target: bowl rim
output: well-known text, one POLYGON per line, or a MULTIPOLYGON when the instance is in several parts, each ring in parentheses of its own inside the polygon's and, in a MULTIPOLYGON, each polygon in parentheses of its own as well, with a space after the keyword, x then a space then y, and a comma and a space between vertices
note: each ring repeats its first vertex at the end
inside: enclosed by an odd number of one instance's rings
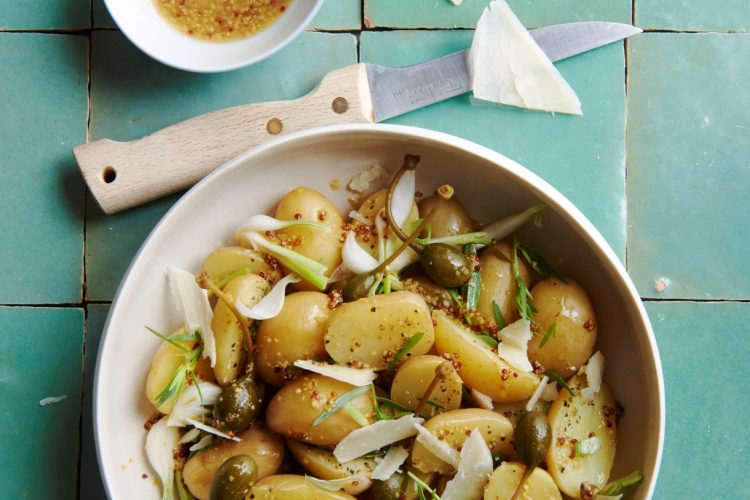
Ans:
MULTIPOLYGON (((311 10, 305 18, 278 43, 272 47, 264 51, 230 64, 218 64, 214 61, 212 62, 192 65, 188 64, 181 64, 171 61, 152 46, 145 43, 142 38, 138 36, 136 27, 131 22, 125 22, 111 5, 122 0, 104 0, 108 12, 115 22, 117 26, 128 39, 132 43, 145 54, 157 61, 168 66, 181 70, 199 73, 216 73, 230 71, 255 64, 271 56, 285 47, 309 26, 323 5, 324 0, 311 0, 315 2, 311 10)), ((209 43, 222 43, 220 42, 205 42, 209 43)))
POLYGON ((106 347, 112 317, 118 306, 120 296, 135 265, 172 215, 206 185, 267 151, 282 147, 286 144, 312 138, 347 133, 372 133, 384 136, 413 137, 460 150, 465 153, 483 158, 532 186, 534 190, 552 199, 574 219, 568 223, 576 224, 587 233, 596 247, 603 255, 628 293, 638 314, 638 320, 644 326, 655 372, 658 397, 658 440, 652 473, 646 475, 644 482, 646 486, 646 499, 653 496, 660 468, 663 453, 666 410, 663 373, 659 351, 654 332, 643 303, 630 277, 614 251, 598 230, 578 208, 553 186, 525 167, 500 153, 471 141, 449 134, 413 126, 369 123, 324 126, 282 135, 250 149, 230 160, 198 182, 180 197, 161 218, 148 235, 131 261, 114 295, 106 321, 104 325, 97 354, 93 392, 93 423, 98 465, 108 497, 112 498, 109 487, 111 483, 103 462, 100 436, 99 407, 99 395, 105 388, 100 386, 102 366, 101 360, 106 347))

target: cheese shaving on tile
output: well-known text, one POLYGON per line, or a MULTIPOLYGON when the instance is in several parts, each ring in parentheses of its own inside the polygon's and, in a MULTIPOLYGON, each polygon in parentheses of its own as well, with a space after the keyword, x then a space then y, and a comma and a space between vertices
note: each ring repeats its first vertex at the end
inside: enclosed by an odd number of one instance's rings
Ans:
POLYGON ((199 287, 191 273, 174 267, 167 267, 167 273, 171 289, 176 301, 177 307, 183 315, 186 328, 190 331, 200 333, 203 343, 202 356, 210 359, 211 366, 215 367, 216 357, 215 342, 211 326, 213 314, 208 298, 207 291, 199 287))
POLYGON ((494 0, 484 11, 478 22, 471 49, 470 65, 473 83, 473 95, 478 99, 530 109, 581 115, 580 101, 572 89, 518 19, 504 0, 494 0))

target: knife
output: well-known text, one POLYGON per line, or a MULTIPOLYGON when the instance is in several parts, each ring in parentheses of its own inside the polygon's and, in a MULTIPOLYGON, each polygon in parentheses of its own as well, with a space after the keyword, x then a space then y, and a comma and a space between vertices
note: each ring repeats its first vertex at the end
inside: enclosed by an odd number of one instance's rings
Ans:
MULTIPOLYGON (((243 105, 207 113, 167 127, 137 140, 122 142, 103 139, 73 148, 74 155, 88 187, 105 213, 112 214, 187 188, 233 157, 273 136, 320 126, 338 124, 377 122, 471 91, 471 82, 468 64, 469 50, 463 50, 437 59, 402 68, 392 68, 373 64, 361 63, 335 70, 324 76, 317 88, 307 95, 295 100, 243 105)), ((548 26, 530 31, 533 38, 552 61, 558 61, 623 39, 642 31, 638 28, 624 24, 604 22, 579 22, 548 26)))

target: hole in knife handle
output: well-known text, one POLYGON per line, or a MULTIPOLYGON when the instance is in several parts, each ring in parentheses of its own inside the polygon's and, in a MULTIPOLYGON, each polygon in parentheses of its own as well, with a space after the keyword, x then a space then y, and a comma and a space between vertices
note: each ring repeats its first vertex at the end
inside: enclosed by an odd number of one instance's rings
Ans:
POLYGON ((268 133, 272 135, 278 135, 283 129, 283 123, 280 119, 276 118, 271 118, 267 123, 266 128, 268 133))
POLYGON ((116 170, 110 166, 106 166, 102 172, 102 179, 106 184, 110 184, 116 180, 117 174, 116 170))
POLYGON ((332 103, 332 109, 335 113, 340 114, 345 113, 348 109, 348 101, 343 97, 336 97, 332 103))

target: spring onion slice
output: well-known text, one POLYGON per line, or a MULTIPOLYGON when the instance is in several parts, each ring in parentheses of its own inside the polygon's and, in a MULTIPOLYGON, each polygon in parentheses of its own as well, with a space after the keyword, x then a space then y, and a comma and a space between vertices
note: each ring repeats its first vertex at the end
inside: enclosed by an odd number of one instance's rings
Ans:
POLYGON ((395 186, 391 200, 391 210, 393 215, 394 221, 399 227, 403 227, 408 217, 412 207, 416 190, 416 181, 415 170, 411 169, 404 172, 399 180, 398 184, 395 186))
POLYGON ((162 484, 162 500, 172 500, 173 496, 175 464, 174 451, 179 444, 180 436, 180 431, 176 428, 167 426, 167 417, 163 417, 157 423, 153 424, 147 435, 145 449, 150 464, 157 474, 162 484))
POLYGON ((342 249, 342 260, 346 267, 355 274, 364 274, 372 271, 378 266, 379 262, 357 243, 355 233, 351 230, 346 237, 342 249))
POLYGON ((538 204, 528 208, 521 212, 507 216, 495 221, 483 229, 492 240, 499 241, 516 232, 527 222, 532 219, 548 206, 546 204, 538 204))
POLYGON ((327 232, 332 232, 332 227, 328 224, 311 220, 281 220, 262 214, 251 216, 238 230, 238 232, 258 232, 262 233, 268 231, 274 231, 293 226, 312 226, 327 232))
POLYGON ((301 278, 296 273, 290 273, 275 284, 269 293, 264 296, 259 302, 252 307, 247 307, 240 299, 236 299, 235 306, 240 313, 245 316, 257 320, 263 320, 272 318, 278 315, 282 310, 285 300, 285 294, 286 288, 289 284, 301 281, 301 278))
POLYGON ((172 292, 178 308, 183 315, 185 325, 188 331, 196 331, 200 333, 203 343, 202 356, 210 358, 211 366, 215 367, 216 357, 216 351, 215 342, 211 325, 213 314, 208 298, 208 294, 206 290, 200 288, 196 282, 194 276, 189 272, 170 266, 166 270, 172 292))
POLYGON ((270 241, 258 233, 252 232, 244 232, 237 238, 247 240, 257 248, 269 253, 275 257, 283 264, 292 270, 320 290, 324 290, 329 280, 325 274, 327 267, 323 264, 301 254, 270 241))

